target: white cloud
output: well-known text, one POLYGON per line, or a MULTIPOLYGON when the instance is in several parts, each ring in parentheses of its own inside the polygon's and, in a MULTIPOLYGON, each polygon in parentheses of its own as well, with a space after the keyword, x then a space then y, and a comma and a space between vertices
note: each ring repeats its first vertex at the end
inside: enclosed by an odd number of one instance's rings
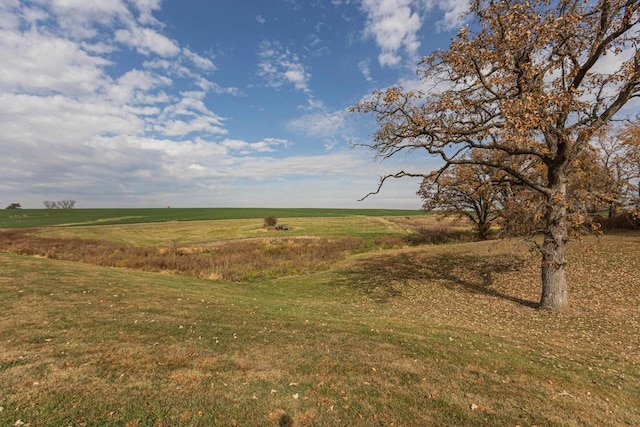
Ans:
POLYGON ((106 78, 102 69, 111 62, 99 56, 95 56, 86 52, 76 43, 70 40, 42 34, 35 30, 24 32, 0 30, 0 55, 3 59, 3 64, 0 68, 0 90, 11 91, 35 91, 49 93, 61 92, 75 94, 94 92, 98 88, 104 86, 106 78))
POLYGON ((20 21, 15 13, 12 11, 20 7, 19 0, 7 0, 5 1, 0 1, 0 29, 15 29, 19 27, 20 21))
POLYGON ((346 118, 349 111, 343 110, 328 112, 324 111, 320 112, 306 114, 298 118, 291 120, 288 124, 288 128, 294 131, 303 133, 309 136, 322 137, 332 136, 342 131, 346 124, 346 118))
POLYGON ((258 75, 266 80, 268 86, 274 88, 279 89, 285 84, 291 84, 298 90, 310 94, 309 83, 311 76, 307 71, 298 56, 277 42, 264 41, 260 46, 258 69, 258 75))
POLYGON ((195 133, 211 135, 225 135, 227 132, 223 125, 224 119, 210 110, 205 104, 203 100, 206 95, 206 92, 197 92, 182 92, 182 97, 178 102, 166 106, 153 124, 154 131, 159 132, 168 137, 186 137, 191 134, 195 133))
POLYGON ((158 87, 171 85, 172 80, 165 76, 158 75, 147 71, 138 70, 134 69, 121 76, 108 90, 108 94, 111 99, 121 104, 132 103, 154 104, 158 102, 155 98, 152 103, 143 101, 148 95, 150 91, 158 87))
POLYGON ((444 16, 437 24, 438 30, 443 31, 455 30, 459 29, 466 19, 465 15, 469 10, 470 7, 469 0, 452 0, 442 1, 434 0, 440 10, 444 12, 444 16))
POLYGON ((290 141, 284 139, 272 138, 264 138, 266 139, 252 143, 241 140, 233 139, 226 139, 220 143, 221 146, 231 151, 236 151, 244 155, 254 152, 263 153, 269 153, 277 151, 278 147, 286 148, 292 145, 290 141))
POLYGON ((367 20, 364 32, 365 36, 373 38, 380 49, 378 60, 381 66, 397 66, 402 62, 405 55, 412 63, 417 59, 420 43, 418 39, 418 33, 422 27, 428 13, 436 9, 443 13, 443 18, 436 23, 437 31, 446 31, 455 29, 460 27, 464 20, 462 14, 469 10, 469 0, 361 0, 361 7, 367 16, 367 20))
POLYGON ((362 61, 358 63, 358 67, 365 79, 368 83, 374 83, 374 81, 371 75, 370 62, 368 59, 362 61))
POLYGON ((133 19, 126 5, 120 0, 96 0, 92 1, 80 0, 52 0, 40 2, 43 6, 47 7, 56 18, 58 24, 61 30, 70 37, 74 39, 90 38, 95 37, 99 34, 99 30, 95 24, 106 26, 112 25, 116 22, 129 23, 133 23, 133 19))
POLYGON ((227 134, 227 130, 222 127, 222 120, 216 117, 212 118, 208 117, 196 117, 190 120, 182 120, 178 119, 168 120, 154 126, 154 130, 155 130, 169 137, 183 137, 193 133, 205 133, 211 135, 227 134))
POLYGON ((4 124, 0 129, 0 141, 12 141, 16 144, 36 145, 43 149, 55 151, 54 147, 71 146, 83 143, 95 135, 108 133, 117 134, 140 134, 144 128, 144 121, 116 105, 96 98, 92 101, 75 99, 61 95, 44 96, 5 93, 0 95, 0 122, 4 124))
POLYGON ((192 51, 188 49, 184 48, 182 50, 182 54, 188 59, 197 67, 203 70, 211 71, 216 69, 215 65, 210 59, 203 57, 192 51))
POLYGON ((174 57, 180 53, 180 48, 174 41, 150 28, 136 27, 128 29, 121 29, 115 32, 115 40, 121 43, 134 48, 140 53, 147 55, 154 53, 163 57, 174 57))
POLYGON ((255 19, 256 19, 256 21, 262 24, 264 24, 266 21, 266 19, 260 15, 257 15, 255 19))
POLYGON ((402 48, 412 58, 416 56, 420 43, 417 37, 417 33, 422 24, 420 15, 415 9, 415 0, 362 0, 362 7, 367 15, 367 22, 364 35, 374 38, 381 51, 378 60, 381 66, 396 66, 402 61, 399 52, 402 48))
POLYGON ((137 9, 139 12, 139 16, 138 21, 143 24, 157 24, 157 20, 153 16, 153 12, 160 9, 161 5, 161 0, 129 0, 137 9))

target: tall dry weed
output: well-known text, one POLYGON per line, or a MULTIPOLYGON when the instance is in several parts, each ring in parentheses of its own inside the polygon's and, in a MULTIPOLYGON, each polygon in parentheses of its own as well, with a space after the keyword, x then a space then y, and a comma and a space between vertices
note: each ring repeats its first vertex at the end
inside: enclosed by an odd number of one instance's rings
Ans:
POLYGON ((328 268, 333 263, 351 253, 366 247, 364 239, 356 237, 332 238, 279 238, 230 241, 209 246, 191 247, 180 247, 177 242, 172 242, 166 247, 137 247, 103 241, 68 238, 43 238, 24 232, 0 231, 0 250, 28 256, 43 256, 48 258, 80 262, 108 267, 127 268, 148 271, 166 271, 187 274, 207 279, 217 279, 234 282, 260 280, 291 275, 306 274, 328 268))

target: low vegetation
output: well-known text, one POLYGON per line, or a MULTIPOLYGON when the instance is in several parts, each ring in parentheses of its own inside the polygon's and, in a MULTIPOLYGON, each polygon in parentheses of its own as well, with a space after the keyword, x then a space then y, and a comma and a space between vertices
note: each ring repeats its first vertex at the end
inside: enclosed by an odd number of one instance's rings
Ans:
MULTIPOLYGON (((423 234, 456 235, 465 225, 403 216, 391 218, 348 218, 328 236, 324 219, 292 219, 290 233, 262 230, 262 219, 236 222, 235 234, 231 222, 172 223, 172 227, 151 224, 2 231, 0 259, 0 385, 0 425, 77 426, 342 425, 346 426, 391 425, 621 426, 640 425, 640 316, 637 309, 640 304, 640 232, 633 231, 570 244, 572 307, 563 313, 534 310, 539 295, 537 259, 524 242, 497 241, 415 246, 409 240, 423 234), (121 261, 147 250, 149 258, 219 258, 236 247, 267 260, 270 255, 291 270, 249 277, 238 271, 259 271, 256 265, 237 270, 230 278, 170 273, 173 268, 147 272, 129 268, 106 268, 97 264, 19 254, 31 245, 57 254, 106 251, 121 261), (305 258, 279 259, 284 254, 315 252, 314 263, 326 256, 325 264, 304 270, 305 258), (220 226, 219 241, 205 231, 220 226), (185 237, 177 241, 173 224, 185 237)), ((245 254, 241 262, 229 259, 229 264, 250 262, 245 254)))
POLYGON ((80 262, 102 266, 134 269, 147 271, 184 273, 201 278, 236 282, 261 280, 290 275, 306 274, 325 269, 348 254, 364 247, 365 243, 362 238, 346 237, 338 239, 318 238, 283 238, 245 239, 236 241, 222 242, 206 246, 181 247, 174 241, 169 247, 143 247, 131 246, 105 241, 70 238, 50 238, 33 236, 27 231, 0 232, 0 250, 4 250, 20 255, 41 256, 46 258, 80 262))

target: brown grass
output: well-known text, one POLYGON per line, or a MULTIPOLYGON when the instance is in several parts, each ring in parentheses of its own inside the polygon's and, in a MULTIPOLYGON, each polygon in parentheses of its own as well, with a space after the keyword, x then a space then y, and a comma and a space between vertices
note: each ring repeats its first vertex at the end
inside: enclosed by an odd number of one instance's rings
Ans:
POLYGON ((232 281, 254 281, 292 275, 307 274, 329 268, 334 263, 349 254, 365 246, 364 239, 355 237, 327 238, 276 238, 246 239, 216 243, 208 246, 180 247, 175 241, 167 247, 137 247, 105 241, 73 238, 55 238, 41 237, 25 230, 0 230, 0 251, 6 251, 21 255, 40 256, 52 259, 80 262, 108 267, 127 268, 146 271, 161 271, 183 273, 206 279, 232 281))

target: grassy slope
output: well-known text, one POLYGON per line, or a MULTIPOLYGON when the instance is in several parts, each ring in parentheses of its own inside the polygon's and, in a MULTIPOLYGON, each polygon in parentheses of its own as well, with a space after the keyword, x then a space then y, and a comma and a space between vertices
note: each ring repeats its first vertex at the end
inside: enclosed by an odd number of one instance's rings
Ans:
POLYGON ((202 208, 138 209, 82 209, 60 210, 34 209, 12 210, 0 210, 0 228, 46 227, 51 226, 86 225, 136 224, 145 223, 175 221, 194 221, 232 219, 261 219, 267 216, 275 216, 279 218, 312 217, 341 217, 357 215, 376 216, 393 216, 420 215, 421 211, 403 210, 365 209, 318 209, 266 208, 202 208))
POLYGON ((640 324, 639 233, 606 236, 590 250, 574 244, 570 251, 571 310, 563 313, 539 312, 529 307, 538 297, 538 269, 525 248, 508 244, 483 243, 386 251, 356 256, 328 272, 246 285, 232 285, 163 274, 151 274, 0 254, 0 304, 5 312, 0 319, 0 407, 0 425, 13 425, 18 419, 33 425, 276 425, 285 412, 299 425, 604 425, 640 425, 640 324))

